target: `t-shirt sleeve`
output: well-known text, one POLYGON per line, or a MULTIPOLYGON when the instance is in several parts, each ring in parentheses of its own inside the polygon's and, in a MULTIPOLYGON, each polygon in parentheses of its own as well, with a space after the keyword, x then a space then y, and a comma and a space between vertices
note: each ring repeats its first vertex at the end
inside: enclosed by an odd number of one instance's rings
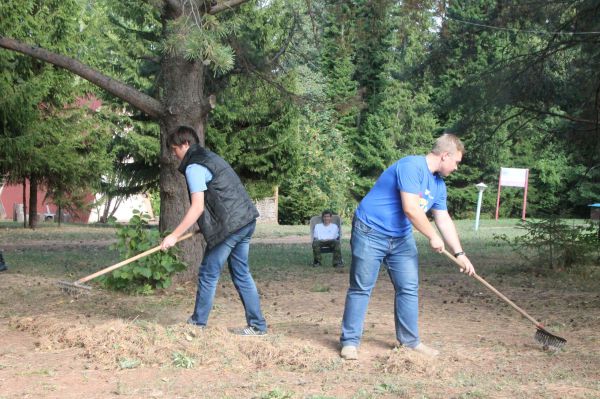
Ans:
POLYGON ((201 165, 197 164, 191 164, 187 166, 185 173, 186 178, 190 192, 191 193, 203 192, 207 190, 207 183, 212 179, 212 175, 210 171, 205 167, 201 165))
POLYGON ((432 209, 439 210, 447 210, 447 191, 445 183, 443 181, 437 184, 439 184, 439 193, 436 197, 436 199, 433 205, 432 204, 432 209))
POLYGON ((421 190, 422 172, 416 163, 411 162, 409 163, 398 163, 396 167, 397 185, 398 191, 405 192, 413 194, 420 194, 421 190))
POLYGON ((317 240, 319 240, 321 227, 323 225, 320 223, 318 224, 316 224, 313 231, 313 238, 317 240))

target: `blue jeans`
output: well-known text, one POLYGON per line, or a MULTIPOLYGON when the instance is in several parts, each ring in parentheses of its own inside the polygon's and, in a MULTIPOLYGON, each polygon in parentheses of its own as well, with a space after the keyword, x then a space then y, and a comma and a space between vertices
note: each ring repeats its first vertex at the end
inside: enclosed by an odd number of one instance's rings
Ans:
POLYGON ((364 321, 372 290, 375 286, 381 265, 384 260, 387 265, 388 273, 395 289, 395 304, 394 308, 396 335, 397 339, 402 345, 412 348, 416 347, 420 342, 418 330, 418 289, 419 285, 418 268, 418 254, 416 244, 412 234, 402 237, 390 237, 369 227, 356 217, 353 222, 351 241, 352 261, 350 272, 350 284, 346 297, 345 308, 342 323, 342 332, 340 340, 342 345, 358 346, 363 332, 364 321))
POLYGON ((250 273, 248 262, 249 248, 249 243, 257 223, 254 221, 229 236, 224 241, 206 252, 199 270, 198 283, 195 307, 191 320, 194 324, 203 326, 207 324, 209 314, 212 308, 216 287, 225 262, 227 259, 233 283, 239 295, 245 310, 246 321, 248 326, 252 326, 262 331, 266 331, 267 325, 261 311, 259 295, 254 281, 250 273))

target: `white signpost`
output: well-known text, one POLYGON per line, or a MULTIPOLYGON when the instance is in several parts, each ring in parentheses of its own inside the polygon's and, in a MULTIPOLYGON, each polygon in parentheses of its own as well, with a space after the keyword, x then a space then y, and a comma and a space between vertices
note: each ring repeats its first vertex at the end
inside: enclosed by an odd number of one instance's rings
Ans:
POLYGON ((528 185, 528 177, 529 169, 511 168, 503 168, 502 166, 500 173, 498 188, 496 212, 495 215, 495 219, 498 220, 500 201, 501 186, 512 187, 520 187, 524 188, 524 192, 522 216, 522 220, 525 220, 526 216, 526 205, 528 185))
POLYGON ((477 231, 479 227, 480 216, 482 203, 482 198, 484 190, 488 187, 483 182, 479 182, 476 186, 478 190, 478 197, 476 214, 475 231, 477 231))

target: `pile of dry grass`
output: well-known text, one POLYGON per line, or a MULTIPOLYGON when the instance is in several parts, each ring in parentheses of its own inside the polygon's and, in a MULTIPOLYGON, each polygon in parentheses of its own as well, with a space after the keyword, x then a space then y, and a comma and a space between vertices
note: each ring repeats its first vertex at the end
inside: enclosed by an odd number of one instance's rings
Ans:
POLYGON ((90 359, 96 366, 110 368, 122 367, 125 360, 127 364, 138 366, 176 366, 173 359, 175 354, 191 359, 195 366, 211 366, 231 370, 235 369, 281 367, 289 369, 317 369, 330 360, 319 356, 320 350, 309 345, 301 345, 277 335, 253 338, 233 336, 224 329, 210 328, 202 330, 186 324, 165 326, 143 321, 128 322, 117 319, 110 319, 94 325, 88 318, 76 322, 43 316, 34 318, 10 318, 9 325, 18 330, 30 333, 39 339, 36 344, 41 351, 70 348, 82 348, 81 356, 90 359))
POLYGON ((380 369, 386 373, 393 373, 414 374, 431 377, 435 376, 437 372, 436 360, 427 357, 408 349, 400 347, 401 348, 395 348, 379 358, 380 364, 380 369))
POLYGON ((308 345, 300 345, 289 342, 285 342, 277 336, 265 339, 259 341, 255 340, 241 339, 238 344, 239 351, 243 354, 258 368, 266 368, 274 365, 294 370, 308 369, 318 367, 327 359, 319 359, 319 351, 315 348, 308 345))

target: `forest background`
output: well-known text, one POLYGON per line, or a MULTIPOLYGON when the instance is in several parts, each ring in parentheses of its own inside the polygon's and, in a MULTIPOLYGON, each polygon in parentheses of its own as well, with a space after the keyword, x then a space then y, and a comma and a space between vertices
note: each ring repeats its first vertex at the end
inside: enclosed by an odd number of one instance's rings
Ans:
MULTIPOLYGON (((170 213, 169 200, 182 202, 170 185, 177 165, 163 145, 167 129, 182 121, 198 129, 207 146, 228 160, 242 177, 254 199, 270 196, 278 187, 280 224, 302 224, 326 207, 348 217, 381 172, 401 156, 427 153, 436 137, 446 128, 460 135, 468 150, 458 171, 448 178, 450 212, 457 218, 473 217, 477 193, 474 184, 485 181, 490 187, 484 199, 484 214, 492 216, 500 167, 529 168, 528 215, 588 216, 588 205, 600 200, 600 1, 422 0, 275 0, 207 2, 192 0, 4 0, 0 5, 0 47, 15 51, 0 50, 0 175, 15 183, 27 178, 47 185, 54 198, 68 208, 88 189, 113 195, 150 191, 161 208, 161 232, 174 226, 184 210, 170 213), (97 112, 80 106, 80 100, 92 94, 104 103, 97 112), (178 95, 187 90, 202 94, 195 99, 178 95)), ((504 189, 500 216, 520 216, 522 189, 504 189)))

